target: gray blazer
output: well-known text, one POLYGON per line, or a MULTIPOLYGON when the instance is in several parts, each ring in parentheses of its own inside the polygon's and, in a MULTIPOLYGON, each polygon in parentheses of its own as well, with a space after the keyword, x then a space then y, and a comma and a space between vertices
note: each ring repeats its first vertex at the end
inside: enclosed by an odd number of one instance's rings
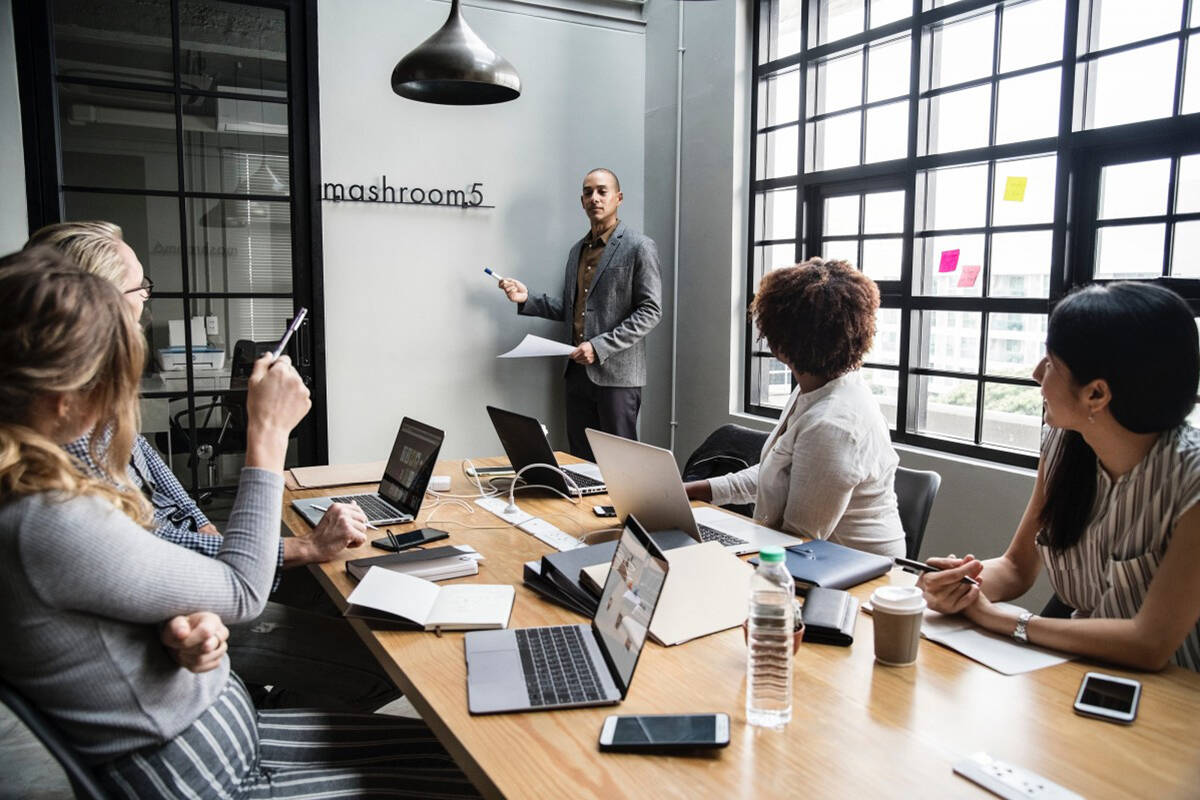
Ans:
MULTIPOLYGON (((657 250, 653 240, 620 222, 611 236, 600 259, 585 306, 584 334, 595 350, 597 361, 585 367, 589 378, 595 385, 615 387, 644 386, 647 381, 647 371, 644 338, 661 320, 661 275, 657 250)), ((583 238, 572 246, 566 262, 562 297, 530 293, 526 302, 518 305, 518 314, 566 322, 564 341, 571 341, 579 260, 583 242, 583 238)))

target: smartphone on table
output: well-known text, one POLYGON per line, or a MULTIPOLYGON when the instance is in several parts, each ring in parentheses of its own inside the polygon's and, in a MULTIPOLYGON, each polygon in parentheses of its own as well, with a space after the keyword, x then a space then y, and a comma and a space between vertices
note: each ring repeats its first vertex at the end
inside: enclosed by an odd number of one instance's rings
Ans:
POLYGON ((599 739, 599 747, 601 751, 643 752, 647 753, 724 747, 729 744, 729 716, 723 712, 702 714, 668 715, 611 715, 606 718, 599 739))
POLYGON ((1131 724, 1136 717, 1141 691, 1141 684, 1138 680, 1089 671, 1084 676, 1074 703, 1074 710, 1079 714, 1125 724, 1131 724))
POLYGON ((387 551, 396 552, 418 546, 449 537, 449 532, 433 528, 422 528, 413 531, 394 534, 390 537, 376 539, 371 542, 372 546, 387 551))

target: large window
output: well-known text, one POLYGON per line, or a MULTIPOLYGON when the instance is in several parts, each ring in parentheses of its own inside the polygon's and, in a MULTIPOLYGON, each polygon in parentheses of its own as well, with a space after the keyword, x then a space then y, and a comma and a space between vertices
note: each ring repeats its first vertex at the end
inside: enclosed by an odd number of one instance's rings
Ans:
MULTIPOLYGON (((1200 312, 1200 113, 1200 6, 1200 0, 959 0, 762 0, 757 9, 752 107, 753 140, 747 289, 751 297, 764 272, 814 256, 845 259, 879 283, 882 300, 875 343, 863 369, 897 440, 1024 466, 1035 464, 1041 421, 1041 397, 1030 374, 1043 352, 1049 310, 1072 287, 1094 281, 1132 279, 1160 281, 1184 295, 1200 312)), ((777 417, 793 386, 790 372, 747 327, 745 407, 753 413, 777 417)))
POLYGON ((315 64, 309 57, 315 42, 315 4, 309 0, 166 0, 148 3, 135 0, 51 0, 15 4, 31 227, 62 220, 104 219, 119 224, 154 286, 144 322, 151 359, 142 382, 142 431, 196 497, 234 487, 244 450, 246 378, 255 356, 278 339, 300 305, 312 310, 290 350, 294 362, 313 391, 315 409, 295 431, 288 454, 288 465, 325 461, 324 394, 317 206, 310 191, 316 172, 315 64))

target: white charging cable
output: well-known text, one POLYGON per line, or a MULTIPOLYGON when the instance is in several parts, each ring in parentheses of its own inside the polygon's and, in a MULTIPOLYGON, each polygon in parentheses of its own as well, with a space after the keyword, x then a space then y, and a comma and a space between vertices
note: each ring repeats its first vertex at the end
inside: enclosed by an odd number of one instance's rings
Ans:
POLYGON ((578 506, 582 492, 570 475, 556 465, 544 463, 532 463, 523 467, 514 474, 512 483, 509 488, 508 504, 504 512, 510 514, 520 510, 515 503, 514 493, 517 488, 517 483, 522 473, 533 468, 544 468, 556 472, 562 476, 570 489, 575 491, 575 496, 568 496, 553 487, 541 485, 529 485, 520 488, 545 488, 553 490, 578 506))

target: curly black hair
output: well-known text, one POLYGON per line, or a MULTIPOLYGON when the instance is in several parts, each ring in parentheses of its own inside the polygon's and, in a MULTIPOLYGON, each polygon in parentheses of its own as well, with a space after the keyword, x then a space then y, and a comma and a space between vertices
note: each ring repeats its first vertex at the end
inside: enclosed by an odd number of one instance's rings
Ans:
POLYGON ((769 271, 762 279, 749 309, 759 331, 766 339, 773 353, 796 371, 833 379, 860 366, 866 353, 870 350, 876 329, 876 311, 879 306, 879 293, 875 282, 844 261, 825 261, 818 257, 793 266, 769 271))

